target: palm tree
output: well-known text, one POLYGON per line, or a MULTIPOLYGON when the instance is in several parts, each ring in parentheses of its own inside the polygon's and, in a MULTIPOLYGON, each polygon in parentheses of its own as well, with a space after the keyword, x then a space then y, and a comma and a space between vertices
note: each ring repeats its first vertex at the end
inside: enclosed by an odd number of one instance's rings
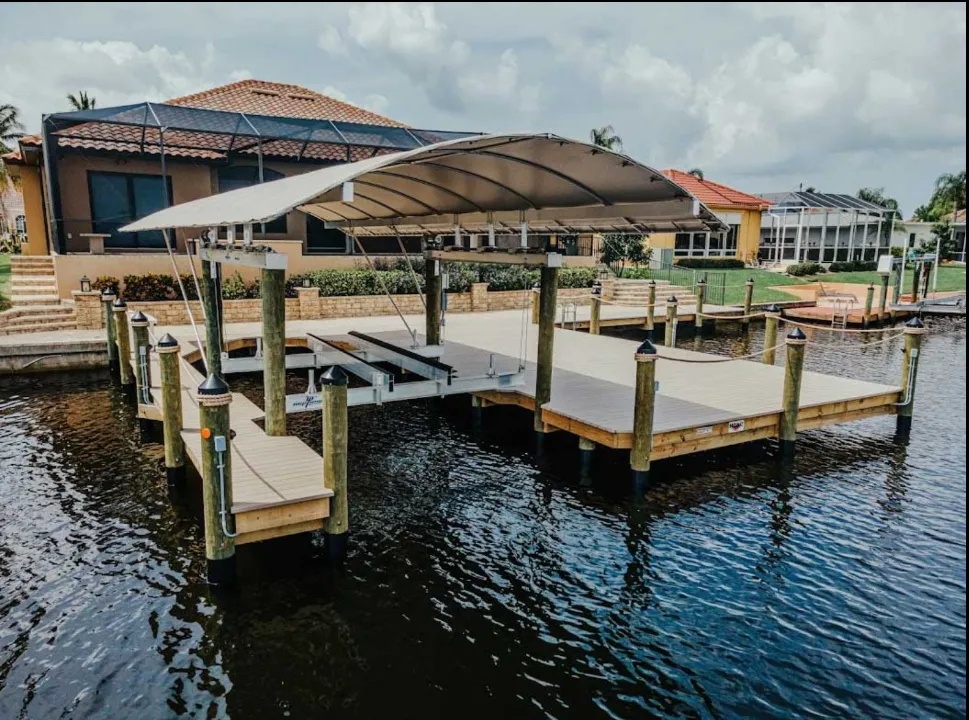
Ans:
POLYGON ((622 139, 615 133, 614 129, 610 124, 599 128, 593 128, 590 132, 590 138, 593 144, 599 147, 614 151, 621 151, 623 144, 622 139))
POLYGON ((691 175, 700 180, 704 180, 705 176, 704 171, 700 168, 693 168, 688 171, 688 175, 691 175))
POLYGON ((7 144, 8 141, 14 141, 23 136, 25 129, 20 119, 19 109, 12 105, 8 104, 0 104, 0 153, 6 153, 12 150, 7 144))
POLYGON ((894 211, 894 215, 898 220, 902 219, 902 214, 899 208, 899 205, 896 199, 885 196, 884 192, 884 188, 860 188, 855 196, 860 199, 890 210, 894 211))
POLYGON ((91 110, 95 109, 96 104, 96 100, 93 96, 89 96, 86 91, 80 91, 76 94, 70 93, 66 96, 74 111, 91 110))
POLYGON ((936 192, 939 198, 951 204, 954 210, 962 209, 966 207, 966 171, 964 170, 959 173, 945 173, 939 176, 936 181, 936 192))

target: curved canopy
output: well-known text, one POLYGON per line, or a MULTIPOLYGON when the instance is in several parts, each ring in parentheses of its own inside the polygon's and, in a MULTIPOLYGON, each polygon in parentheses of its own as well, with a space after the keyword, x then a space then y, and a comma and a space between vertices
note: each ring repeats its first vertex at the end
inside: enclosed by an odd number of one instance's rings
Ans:
POLYGON ((452 231, 456 222, 473 233, 491 222, 517 227, 523 219, 537 232, 628 231, 659 232, 726 229, 710 210, 670 179, 628 157, 594 146, 548 134, 503 134, 454 139, 403 152, 382 155, 349 164, 337 165, 260 185, 240 189, 167 208, 125 226, 123 232, 180 227, 204 227, 267 222, 296 208, 356 234, 432 234, 452 231), (344 184, 353 182, 352 199, 344 184))

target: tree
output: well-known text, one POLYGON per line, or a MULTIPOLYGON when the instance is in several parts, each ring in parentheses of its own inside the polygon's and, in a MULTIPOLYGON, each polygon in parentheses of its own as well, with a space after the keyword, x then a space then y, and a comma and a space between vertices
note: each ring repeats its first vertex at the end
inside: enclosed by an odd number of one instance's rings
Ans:
POLYGON ((955 252, 956 248, 952 225, 947 217, 944 217, 933 226, 931 232, 933 236, 933 240, 923 240, 920 245, 919 251, 923 253, 935 253, 938 248, 939 254, 938 261, 950 259, 955 252))
POLYGON ((618 277, 622 277, 627 265, 637 266, 648 263, 651 256, 651 249, 644 247, 645 236, 624 234, 608 234, 604 236, 600 260, 608 265, 618 277))
POLYGON ((691 175, 700 180, 704 180, 705 178, 704 171, 700 168, 693 168, 688 171, 688 175, 691 175))
POLYGON ((857 198, 892 211, 895 218, 901 220, 902 216, 897 200, 893 198, 887 197, 884 193, 884 188, 875 188, 865 187, 859 189, 856 194, 857 198))
POLYGON ((817 190, 815 186, 807 186, 809 187, 803 189, 803 192, 812 193, 817 193, 817 190))
POLYGON ((89 96, 86 91, 80 91, 76 94, 72 93, 67 94, 67 99, 73 110, 78 111, 95 109, 96 105, 96 100, 93 96, 89 96))
POLYGON ((0 104, 0 153, 7 153, 12 150, 6 143, 17 140, 23 136, 25 129, 20 119, 19 109, 10 104, 0 104))
POLYGON ((623 144, 621 137, 617 135, 612 125, 607 125, 599 128, 593 128, 590 132, 590 139, 594 145, 613 151, 621 151, 623 144))
POLYGON ((938 221, 958 210, 966 208, 966 170, 956 173, 944 173, 937 178, 932 195, 928 203, 917 208, 914 214, 916 219, 925 222, 933 222, 938 221))

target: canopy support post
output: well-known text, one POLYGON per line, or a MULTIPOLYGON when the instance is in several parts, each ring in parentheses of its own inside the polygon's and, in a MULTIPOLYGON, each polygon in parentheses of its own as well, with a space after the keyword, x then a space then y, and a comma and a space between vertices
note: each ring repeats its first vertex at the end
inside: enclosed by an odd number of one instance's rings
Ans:
POLYGON ((285 270, 262 269, 261 289, 263 308, 263 327, 262 331, 264 367, 265 411, 265 431, 268 436, 286 436, 286 390, 285 341, 285 270))
POLYGON ((536 379, 534 409, 534 426, 537 448, 541 449, 546 431, 543 415, 542 406, 550 401, 552 385, 554 331, 557 301, 558 267, 542 266, 541 271, 539 304, 539 322, 536 379))
POLYGON ((442 282, 440 261, 427 257, 425 263, 426 321, 425 327, 426 345, 440 345, 440 325, 442 302, 442 282))

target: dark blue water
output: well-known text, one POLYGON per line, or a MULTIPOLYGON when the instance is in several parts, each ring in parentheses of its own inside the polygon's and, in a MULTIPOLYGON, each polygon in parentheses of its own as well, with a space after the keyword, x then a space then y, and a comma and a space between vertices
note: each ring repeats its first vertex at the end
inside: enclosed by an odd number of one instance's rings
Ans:
MULTIPOLYGON (((241 586, 236 594, 214 597, 205 586, 197 498, 167 498, 160 446, 140 441, 131 409, 101 373, 0 381, 0 718, 99 717, 371 718, 378 717, 794 717, 965 718, 966 708, 966 343, 964 325, 936 321, 923 353, 912 441, 906 446, 893 443, 894 418, 882 417, 803 435, 793 469, 778 464, 771 442, 657 465, 657 484, 640 503, 625 494, 628 460, 620 453, 599 455, 592 484, 577 476, 575 440, 556 433, 547 457, 539 462, 529 455, 530 416, 513 408, 489 408, 480 434, 471 425, 466 398, 442 405, 418 403, 351 410, 350 504, 353 545, 345 573, 336 575, 322 562, 320 538, 288 540, 239 549, 241 586)), ((871 347, 819 333, 807 352, 809 368, 897 383, 901 341, 871 347)), ((738 354, 760 347, 757 332, 749 346, 733 335, 696 343, 709 351, 738 354)), ((292 423, 294 431, 318 449, 319 418, 305 414, 292 423)), ((257 382, 238 379, 236 386, 258 395, 257 382)))

